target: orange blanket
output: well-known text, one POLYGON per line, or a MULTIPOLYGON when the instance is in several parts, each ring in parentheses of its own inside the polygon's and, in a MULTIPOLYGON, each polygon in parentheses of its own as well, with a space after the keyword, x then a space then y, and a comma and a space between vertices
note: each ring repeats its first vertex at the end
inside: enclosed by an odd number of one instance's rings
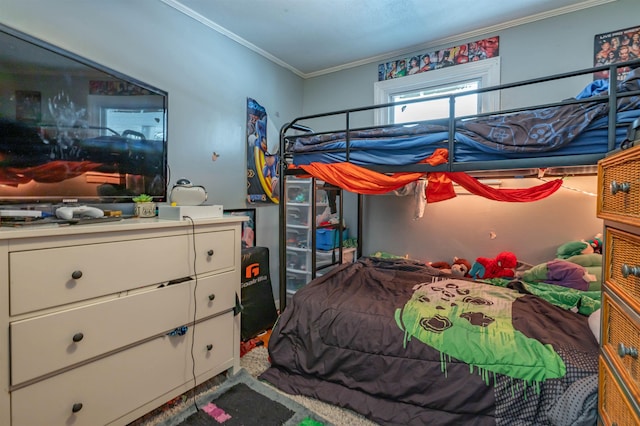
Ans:
MULTIPOLYGON (((548 197, 560 188, 562 184, 562 179, 553 180, 533 187, 520 189, 497 189, 483 184, 476 179, 463 172, 400 172, 389 175, 373 171, 347 162, 330 164, 314 163, 299 166, 310 175, 351 192, 362 194, 383 194, 400 188, 418 179, 426 177, 428 181, 426 192, 428 202, 434 202, 441 201, 455 197, 452 182, 456 182, 470 192, 492 200, 510 202, 529 202, 548 197)), ((444 164, 447 160, 448 153, 446 149, 438 149, 423 162, 433 165, 444 164)))

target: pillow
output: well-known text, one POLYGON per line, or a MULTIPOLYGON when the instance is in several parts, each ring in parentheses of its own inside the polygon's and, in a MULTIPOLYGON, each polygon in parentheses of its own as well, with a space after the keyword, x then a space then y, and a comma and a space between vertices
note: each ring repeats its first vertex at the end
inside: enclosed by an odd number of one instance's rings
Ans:
POLYGON ((601 319, 601 309, 598 309, 591 314, 590 314, 588 318, 588 322, 589 326, 599 344, 600 342, 601 319))
POLYGON ((558 259, 537 265, 522 274, 522 279, 528 282, 534 282, 539 281, 547 283, 575 289, 585 291, 589 289, 589 283, 597 279, 595 276, 589 275, 585 267, 576 264, 565 260, 558 259))
POLYGON ((583 254, 570 257, 565 260, 585 267, 588 273, 595 276, 596 280, 589 283, 588 291, 597 291, 601 289, 602 275, 602 254, 596 253, 589 254, 583 254))
POLYGON ((592 253, 590 254, 581 254, 572 256, 564 260, 586 267, 595 266, 602 266, 602 254, 596 253, 592 253))

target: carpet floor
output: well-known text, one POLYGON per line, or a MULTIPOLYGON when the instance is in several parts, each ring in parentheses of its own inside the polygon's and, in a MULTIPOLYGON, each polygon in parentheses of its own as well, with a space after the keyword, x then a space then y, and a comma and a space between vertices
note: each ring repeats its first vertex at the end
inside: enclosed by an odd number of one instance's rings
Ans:
MULTIPOLYGON (((331 405, 315 399, 303 396, 287 394, 262 381, 261 384, 306 408, 330 424, 338 426, 377 426, 373 422, 352 411, 331 405)), ((193 395, 189 393, 189 398, 177 398, 172 405, 156 411, 130 424, 129 426, 166 426, 170 424, 172 418, 174 419, 195 403, 193 395)), ((241 367, 252 377, 256 378, 269 367, 268 352, 264 345, 253 349, 242 356, 240 360, 241 367)), ((225 385, 225 380, 214 378, 206 384, 201 385, 195 398, 198 401, 212 394, 225 385)))

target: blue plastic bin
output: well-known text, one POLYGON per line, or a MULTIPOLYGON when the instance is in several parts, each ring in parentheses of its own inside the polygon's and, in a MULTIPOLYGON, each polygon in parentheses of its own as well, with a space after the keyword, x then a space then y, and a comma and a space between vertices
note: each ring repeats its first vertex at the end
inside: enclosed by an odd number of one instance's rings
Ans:
MULTIPOLYGON (((323 250, 330 250, 334 248, 339 247, 340 243, 340 233, 338 229, 326 228, 316 229, 316 245, 318 249, 323 250)), ((342 236, 343 240, 348 238, 348 228, 344 228, 342 232, 342 236)))

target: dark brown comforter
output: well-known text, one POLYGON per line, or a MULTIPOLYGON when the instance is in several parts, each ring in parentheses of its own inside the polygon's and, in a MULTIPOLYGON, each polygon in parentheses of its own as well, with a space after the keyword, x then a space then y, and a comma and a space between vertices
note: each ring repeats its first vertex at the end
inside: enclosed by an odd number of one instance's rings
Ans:
POLYGON ((272 365, 260 378, 289 393, 306 395, 353 410, 382 425, 508 425, 595 424, 598 346, 585 317, 556 307, 533 295, 522 295, 512 290, 500 288, 498 297, 513 298, 503 308, 511 310, 504 319, 494 308, 493 295, 497 287, 474 282, 462 283, 448 282, 449 288, 437 283, 439 271, 412 261, 363 258, 354 264, 343 265, 298 291, 277 322, 269 342, 269 352, 272 365), (498 340, 476 335, 474 331, 453 331, 466 324, 490 329, 499 325, 498 340), (423 307, 434 301, 434 294, 438 294, 434 314, 423 317, 423 307), (512 347, 525 343, 534 345, 513 352, 512 347), (569 400, 579 409, 568 410, 569 400), (511 368, 511 363, 525 364, 511 368))

